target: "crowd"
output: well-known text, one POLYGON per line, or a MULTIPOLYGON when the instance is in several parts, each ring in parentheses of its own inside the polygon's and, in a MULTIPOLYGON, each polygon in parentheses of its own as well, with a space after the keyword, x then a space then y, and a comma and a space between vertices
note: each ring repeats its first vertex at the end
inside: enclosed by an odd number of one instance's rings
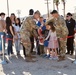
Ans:
POLYGON ((6 21, 5 19, 4 21, 5 13, 1 13, 0 16, 0 57, 2 54, 2 41, 1 37, 3 34, 4 38, 3 36, 4 42, 4 46, 5 48, 5 43, 9 44, 7 46, 7 54, 9 58, 13 55, 14 55, 13 51, 13 47, 14 43, 15 45, 17 56, 21 55, 20 54, 21 44, 23 48, 24 57, 27 59, 24 59, 28 62, 32 62, 36 60, 33 60, 33 58, 37 58, 33 55, 36 54, 42 56, 44 58, 48 58, 50 60, 56 60, 60 61, 65 60, 65 54, 68 54, 73 55, 74 51, 74 42, 75 26, 75 21, 72 17, 72 15, 69 11, 66 16, 66 21, 63 16, 59 15, 58 11, 57 10, 53 10, 50 14, 54 17, 53 18, 47 21, 45 18, 43 18, 41 14, 38 10, 34 12, 33 8, 32 10, 31 8, 29 11, 29 16, 21 22, 20 18, 17 18, 13 12, 10 16, 11 17, 6 17, 6 21), (38 50, 34 51, 35 45, 35 41, 36 43, 36 49, 38 50))

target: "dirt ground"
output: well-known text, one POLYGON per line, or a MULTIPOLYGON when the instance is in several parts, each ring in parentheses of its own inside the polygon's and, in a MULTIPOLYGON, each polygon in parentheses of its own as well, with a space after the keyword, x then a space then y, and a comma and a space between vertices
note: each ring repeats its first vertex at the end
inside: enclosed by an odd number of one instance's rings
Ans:
MULTIPOLYGON (((44 58, 43 58, 40 56, 36 55, 36 60, 38 61, 34 62, 26 62, 23 58, 23 52, 21 49, 21 56, 17 57, 15 56, 17 55, 12 56, 11 60, 10 61, 12 62, 8 62, 8 63, 4 65, 0 64, 0 75, 76 75, 76 64, 73 64, 72 61, 73 61, 75 56, 66 55, 66 59, 63 61, 59 62, 55 60, 51 60, 44 58)), ((6 59, 8 57, 6 56, 5 60, 9 61, 6 59)), ((0 63, 1 61, 1 56, 0 58, 0 63)))

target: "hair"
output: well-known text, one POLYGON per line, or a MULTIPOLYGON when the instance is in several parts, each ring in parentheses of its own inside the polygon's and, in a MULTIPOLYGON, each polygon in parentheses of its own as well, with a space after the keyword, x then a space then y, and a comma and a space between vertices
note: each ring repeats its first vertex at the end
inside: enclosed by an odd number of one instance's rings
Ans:
POLYGON ((12 13, 10 14, 14 16, 14 20, 15 22, 15 17, 16 17, 14 13, 12 13))
POLYGON ((1 14, 0 12, 0 16, 3 15, 4 15, 6 14, 2 12, 1 14))
POLYGON ((53 14, 58 13, 58 11, 56 10, 54 10, 50 13, 53 14))
POLYGON ((15 16, 15 14, 13 13, 10 14, 15 16))
POLYGON ((10 17, 6 17, 6 25, 8 26, 12 26, 12 23, 10 17))
POLYGON ((29 15, 33 15, 34 11, 35 10, 31 9, 29 11, 29 15))
POLYGON ((20 18, 18 18, 16 19, 20 22, 17 24, 18 23, 14 24, 17 26, 18 24, 20 28, 21 27, 21 23, 20 18))
POLYGON ((42 16, 39 18, 44 18, 42 16))
POLYGON ((54 33, 55 29, 53 22, 48 22, 47 26, 48 25, 51 26, 51 29, 54 33))
POLYGON ((37 14, 41 15, 41 14, 38 10, 33 14, 37 14))
POLYGON ((9 27, 12 26, 14 34, 15 34, 14 28, 13 28, 11 19, 9 18, 11 17, 6 17, 6 29, 9 30, 9 27))

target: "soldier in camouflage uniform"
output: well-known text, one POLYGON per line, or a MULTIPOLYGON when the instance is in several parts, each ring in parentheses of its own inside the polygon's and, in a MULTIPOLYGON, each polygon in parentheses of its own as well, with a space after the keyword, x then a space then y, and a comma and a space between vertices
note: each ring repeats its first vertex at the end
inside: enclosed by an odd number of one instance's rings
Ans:
POLYGON ((64 60, 65 56, 66 48, 67 37, 68 33, 68 29, 67 29, 65 21, 63 17, 59 15, 57 11, 55 10, 54 9, 51 13, 54 18, 55 19, 53 19, 56 30, 59 43, 60 55, 59 53, 60 57, 59 55, 59 61, 64 60))
POLYGON ((31 16, 27 17, 23 23, 22 27, 20 32, 21 38, 22 43, 26 50, 26 61, 30 61, 28 62, 33 61, 32 54, 31 56, 30 50, 31 52, 31 47, 30 36, 33 35, 36 37, 38 37, 37 32, 34 30, 39 28, 37 27, 35 22, 34 19, 39 17, 40 14, 37 12, 36 13, 35 11, 34 16, 31 16))

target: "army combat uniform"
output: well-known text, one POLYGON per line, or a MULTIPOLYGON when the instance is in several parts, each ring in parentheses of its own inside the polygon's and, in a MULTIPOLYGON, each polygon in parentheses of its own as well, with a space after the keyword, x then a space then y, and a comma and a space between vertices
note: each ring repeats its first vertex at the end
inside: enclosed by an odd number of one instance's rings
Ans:
POLYGON ((56 19, 54 19, 55 29, 56 27, 57 36, 59 43, 60 54, 59 55, 64 58, 65 58, 66 46, 68 33, 68 29, 67 29, 65 21, 63 17, 61 16, 60 16, 56 19))
MULTIPOLYGON (((23 23, 22 27, 20 31, 21 39, 21 41, 26 50, 26 54, 27 58, 26 56, 27 59, 31 58, 31 56, 30 52, 31 48, 30 36, 33 35, 34 35, 34 34, 37 35, 37 33, 35 33, 35 30, 34 33, 35 34, 31 33, 33 32, 33 30, 37 29, 38 27, 36 25, 35 21, 33 20, 33 16, 28 16, 30 17, 27 17, 25 21, 23 23)), ((32 60, 33 59, 31 59, 31 60, 32 60)))

